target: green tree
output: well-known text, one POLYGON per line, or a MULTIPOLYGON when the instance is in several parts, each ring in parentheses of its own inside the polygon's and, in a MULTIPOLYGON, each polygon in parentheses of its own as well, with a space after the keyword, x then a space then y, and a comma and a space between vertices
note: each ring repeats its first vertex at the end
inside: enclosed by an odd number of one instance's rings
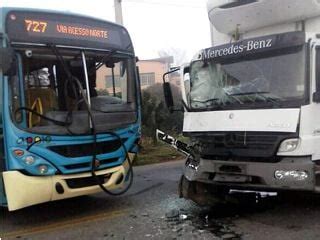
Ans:
MULTIPOLYGON (((169 133, 175 135, 179 134, 182 130, 183 116, 183 112, 178 112, 170 113, 165 105, 163 93, 162 84, 155 84, 142 92, 142 128, 143 136, 152 137, 155 143, 156 137, 155 133, 157 128, 169 133)), ((181 108, 181 105, 179 99, 181 99, 179 88, 172 85, 172 90, 173 96, 176 101, 176 108, 181 108)))
POLYGON ((97 92, 98 95, 101 96, 109 96, 109 93, 107 89, 98 89, 97 92))

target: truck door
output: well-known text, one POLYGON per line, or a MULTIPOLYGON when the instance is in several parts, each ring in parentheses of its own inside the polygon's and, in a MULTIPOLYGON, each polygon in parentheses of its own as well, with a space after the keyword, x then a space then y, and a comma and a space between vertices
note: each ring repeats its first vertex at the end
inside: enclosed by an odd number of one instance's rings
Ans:
POLYGON ((300 129, 300 134, 301 138, 311 138, 313 149, 311 149, 312 153, 312 160, 320 160, 320 153, 319 149, 320 141, 320 119, 314 116, 320 116, 320 41, 316 40, 311 42, 310 46, 309 63, 307 63, 307 71, 309 71, 307 75, 308 80, 310 85, 310 89, 309 94, 311 93, 310 100, 310 105, 302 106, 301 110, 300 129))

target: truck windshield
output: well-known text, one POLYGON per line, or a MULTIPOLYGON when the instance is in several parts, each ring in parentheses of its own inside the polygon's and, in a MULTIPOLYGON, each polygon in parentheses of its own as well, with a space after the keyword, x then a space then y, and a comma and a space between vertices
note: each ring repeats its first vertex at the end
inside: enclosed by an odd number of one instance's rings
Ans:
POLYGON ((275 54, 265 53, 258 56, 251 56, 217 62, 212 60, 200 61, 196 61, 191 64, 190 73, 191 86, 190 93, 190 104, 192 109, 239 108, 240 106, 253 108, 266 107, 286 107, 299 104, 304 100, 306 86, 305 83, 305 53, 302 47, 298 49, 292 50, 275 54))
POLYGON ((13 121, 21 128, 33 132, 45 134, 61 135, 72 134, 90 134, 89 115, 83 97, 81 97, 81 87, 85 95, 90 92, 91 108, 95 122, 96 130, 101 133, 109 130, 127 126, 127 125, 136 121, 134 58, 116 53, 85 52, 85 60, 89 82, 89 89, 87 89, 84 65, 82 55, 80 51, 67 51, 61 52, 64 64, 50 51, 27 50, 19 52, 20 57, 17 66, 22 72, 21 76, 12 76, 10 80, 10 107, 13 121), (77 83, 70 81, 69 72, 73 78, 77 79, 77 83))

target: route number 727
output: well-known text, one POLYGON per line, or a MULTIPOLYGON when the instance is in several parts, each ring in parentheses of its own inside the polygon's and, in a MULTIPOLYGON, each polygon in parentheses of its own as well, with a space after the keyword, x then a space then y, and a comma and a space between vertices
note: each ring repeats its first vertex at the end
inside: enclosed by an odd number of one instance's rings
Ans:
POLYGON ((38 32, 42 33, 46 31, 47 26, 47 22, 31 20, 25 19, 26 29, 29 32, 38 32))

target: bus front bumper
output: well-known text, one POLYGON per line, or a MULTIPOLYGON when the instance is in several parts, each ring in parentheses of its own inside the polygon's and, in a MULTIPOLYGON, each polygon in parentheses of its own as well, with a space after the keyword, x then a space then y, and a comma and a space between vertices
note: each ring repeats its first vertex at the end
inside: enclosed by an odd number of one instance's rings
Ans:
MULTIPOLYGON (((8 208, 10 212, 16 210, 29 206, 41 203, 80 196, 92 194, 102 191, 100 187, 95 183, 92 182, 91 173, 89 172, 77 174, 67 175, 41 176, 27 176, 18 171, 8 171, 3 173, 3 177, 8 208)), ((126 175, 129 167, 127 162, 120 166, 102 170, 96 171, 96 175, 100 178, 104 179, 104 186, 109 190, 114 190, 123 187, 126 175)))

